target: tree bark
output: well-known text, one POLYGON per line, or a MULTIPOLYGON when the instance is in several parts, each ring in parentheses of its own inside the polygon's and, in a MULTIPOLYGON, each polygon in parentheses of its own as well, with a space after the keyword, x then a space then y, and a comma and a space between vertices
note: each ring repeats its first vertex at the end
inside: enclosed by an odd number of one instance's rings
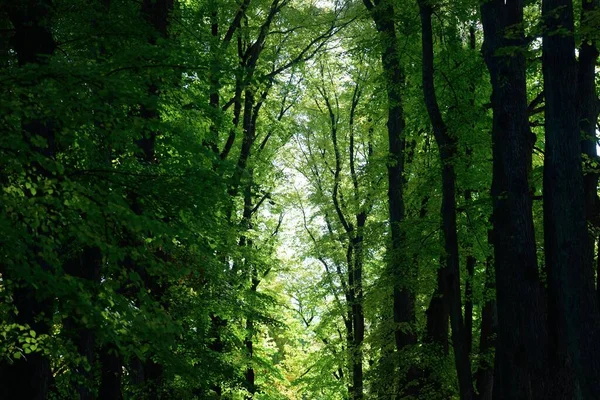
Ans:
POLYGON ((397 352, 401 352, 408 346, 415 344, 417 340, 414 330, 415 314, 415 294, 410 285, 414 283, 412 270, 402 255, 405 240, 401 225, 405 214, 403 186, 404 158, 405 143, 404 132, 405 124, 402 100, 402 89, 405 79, 398 51, 398 43, 395 25, 394 8, 392 2, 377 0, 373 2, 369 0, 362 0, 375 22, 376 28, 380 35, 381 54, 383 70, 385 75, 388 105, 388 116, 387 123, 389 154, 388 169, 388 186, 389 220, 391 232, 390 261, 389 269, 393 280, 393 317, 395 325, 395 343, 397 352))
POLYGON ((483 54, 491 76, 493 120, 492 134, 493 150, 493 178, 492 182, 493 224, 492 241, 494 248, 498 322, 498 337, 496 349, 494 392, 494 399, 523 399, 544 398, 547 384, 544 369, 547 356, 546 306, 538 271, 531 198, 528 176, 530 170, 534 138, 530 130, 527 112, 526 66, 524 57, 525 45, 523 30, 523 0, 490 0, 481 6, 484 35, 483 54))
POLYGON ((594 25, 589 20, 600 8, 600 2, 596 0, 583 0, 580 22, 582 32, 584 32, 579 51, 577 92, 579 119, 579 126, 582 134, 581 147, 584 168, 583 179, 585 202, 585 212, 590 243, 588 249, 588 264, 593 266, 594 258, 594 249, 600 223, 600 200, 598 196, 598 181, 599 177, 598 168, 599 158, 597 152, 596 124, 600 110, 600 101, 596 93, 596 64, 598 57, 597 43, 589 32, 594 29, 594 25))
POLYGON ((362 277, 363 271, 363 245, 364 239, 363 235, 364 227, 367 218, 366 213, 362 212, 356 215, 357 227, 355 237, 351 239, 351 244, 354 250, 354 257, 351 270, 352 282, 350 285, 354 295, 354 302, 352 303, 353 331, 353 349, 354 353, 353 360, 353 400, 359 400, 363 398, 363 344, 365 333, 365 319, 363 307, 364 298, 362 277))
POLYGON ((448 130, 440 111, 435 92, 434 75, 434 62, 433 37, 431 17, 433 11, 430 5, 422 0, 418 0, 422 27, 422 79, 425 104, 433 127, 434 134, 439 150, 442 167, 442 204, 441 209, 445 256, 445 260, 442 270, 444 274, 446 292, 443 295, 443 301, 447 302, 450 316, 455 363, 459 384, 460 397, 464 400, 471 400, 474 395, 470 364, 468 339, 463 318, 461 296, 459 254, 456 214, 456 174, 452 163, 457 151, 457 139, 449 134, 448 130))
POLYGON ((562 0, 544 0, 542 4, 542 15, 545 23, 542 60, 546 103, 545 114, 545 125, 546 143, 544 165, 544 230, 546 263, 548 274, 549 297, 556 300, 559 331, 565 333, 558 338, 560 347, 566 346, 574 368, 576 381, 575 397, 588 399, 600 398, 600 349, 597 345, 600 341, 600 311, 594 284, 594 273, 589 256, 591 252, 586 223, 584 185, 581 162, 581 145, 580 120, 577 108, 577 87, 578 73, 575 52, 573 9, 572 1, 562 0))

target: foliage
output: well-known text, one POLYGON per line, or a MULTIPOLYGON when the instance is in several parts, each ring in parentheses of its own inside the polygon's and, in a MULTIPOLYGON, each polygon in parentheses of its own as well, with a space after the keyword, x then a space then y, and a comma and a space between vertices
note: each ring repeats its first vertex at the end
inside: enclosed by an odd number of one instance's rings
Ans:
MULTIPOLYGON (((447 325, 439 342, 430 339, 435 300, 447 301, 439 277, 447 258, 442 227, 443 179, 440 171, 450 164, 455 172, 460 297, 469 332, 469 362, 475 383, 493 362, 495 333, 486 333, 486 321, 495 308, 494 259, 488 232, 494 229, 492 187, 494 176, 490 76, 480 52, 484 42, 478 1, 423 2, 276 0, 88 0, 28 0, 0 6, 0 397, 13 398, 18 387, 24 398, 117 398, 246 399, 356 399, 357 374, 365 398, 456 398, 460 391, 447 325), (407 282, 396 282, 390 218, 388 168, 398 161, 391 156, 388 137, 392 90, 401 94, 404 207, 400 251, 407 282), (448 134, 458 144, 452 160, 442 159, 423 97, 420 5, 427 3, 434 11, 433 25, 435 94, 448 134), (393 86, 381 54, 392 39, 377 21, 376 9, 387 5, 393 9, 401 83, 393 86), (414 299, 414 321, 394 323, 394 290, 406 285, 414 299), (416 343, 399 350, 395 337, 399 332, 414 335, 416 343)), ((527 183, 533 202, 536 253, 545 282, 543 195, 545 112, 541 35, 547 35, 536 0, 524 6, 524 22, 505 32, 507 39, 527 35, 526 46, 505 46, 494 56, 508 58, 524 55, 533 153, 527 183)), ((574 35, 581 44, 596 47, 599 7, 584 5, 574 35)), ((584 176, 598 173, 596 156, 584 153, 584 176)), ((591 239, 597 240, 597 226, 589 219, 591 239)))

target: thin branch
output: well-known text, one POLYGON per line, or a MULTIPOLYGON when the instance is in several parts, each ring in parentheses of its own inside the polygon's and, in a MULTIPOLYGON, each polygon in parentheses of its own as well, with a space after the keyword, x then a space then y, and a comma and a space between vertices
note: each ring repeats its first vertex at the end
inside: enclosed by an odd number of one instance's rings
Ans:
POLYGON ((224 37, 223 42, 223 50, 228 46, 235 32, 240 25, 241 20, 245 13, 245 12, 249 5, 251 0, 243 0, 243 1, 227 31, 224 37))

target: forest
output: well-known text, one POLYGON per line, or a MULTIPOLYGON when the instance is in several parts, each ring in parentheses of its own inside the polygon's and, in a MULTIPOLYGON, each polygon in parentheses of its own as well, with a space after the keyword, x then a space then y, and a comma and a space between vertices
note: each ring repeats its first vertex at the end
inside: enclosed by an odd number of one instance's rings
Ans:
POLYGON ((274 400, 451 399, 469 400, 600 399, 600 217, 598 135, 600 131, 600 0, 0 0, 0 400, 91 400, 172 399, 274 400))

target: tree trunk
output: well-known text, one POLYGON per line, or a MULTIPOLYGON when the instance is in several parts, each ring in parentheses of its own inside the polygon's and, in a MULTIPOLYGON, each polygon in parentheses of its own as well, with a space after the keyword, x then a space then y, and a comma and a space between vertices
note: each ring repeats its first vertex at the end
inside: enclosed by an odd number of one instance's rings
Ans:
MULTIPOLYGON (((52 34, 49 16, 52 12, 51 2, 44 0, 39 1, 26 1, 8 5, 5 9, 14 28, 13 43, 19 66, 31 64, 44 65, 55 51, 56 45, 52 34)), ((40 350, 14 360, 11 365, 4 361, 0 364, 0 398, 18 398, 25 400, 46 400, 53 379, 49 360, 40 350)), ((11 279, 20 286, 12 292, 13 302, 18 312, 14 319, 17 324, 29 326, 37 335, 48 334, 51 326, 50 320, 53 313, 53 302, 51 298, 42 298, 37 289, 28 282, 20 277, 22 272, 6 270, 4 278, 11 279)), ((55 131, 51 121, 34 119, 22 121, 23 141, 30 144, 32 151, 50 160, 56 156, 55 131), (47 145, 42 148, 31 143, 32 138, 45 140, 47 145)), ((32 181, 49 177, 51 173, 36 161, 35 168, 27 171, 32 181)), ((52 267, 44 260, 36 256, 31 260, 32 267, 48 271, 52 267)), ((36 245, 30 249, 31 254, 38 254, 39 250, 36 245)), ((44 237, 47 233, 39 232, 38 234, 44 237)))
POLYGON ((448 305, 444 298, 444 293, 446 293, 446 274, 445 267, 441 265, 437 271, 437 286, 432 296, 426 311, 426 328, 423 343, 432 345, 431 350, 427 352, 427 357, 432 360, 427 364, 423 373, 423 380, 420 384, 421 387, 425 385, 442 398, 452 395, 443 387, 443 378, 440 372, 445 359, 449 353, 449 314, 448 305))
POLYGON ((433 128, 435 138, 438 145, 442 167, 442 205, 441 209, 445 256, 445 262, 443 267, 446 293, 443 294, 443 301, 447 302, 450 316, 455 362, 458 377, 461 400, 469 400, 473 398, 473 386, 469 355, 469 349, 462 312, 459 255, 456 215, 456 176, 452 161, 457 151, 457 140, 449 134, 438 105, 434 86, 433 37, 431 21, 432 8, 423 1, 418 0, 422 25, 422 39, 423 55, 422 68, 423 90, 425 103, 433 128))
MULTIPOLYGON (((248 398, 252 399, 257 390, 255 379, 255 372, 253 364, 254 363, 253 340, 255 332, 255 322, 249 314, 246 321, 246 334, 245 343, 249 365, 245 372, 246 388, 249 394, 248 398)), ((249 230, 253 228, 251 222, 253 205, 252 198, 253 176, 253 168, 248 169, 249 181, 245 186, 244 195, 243 228, 249 230)), ((250 290, 250 296, 255 296, 259 285, 258 274, 255 266, 252 260, 245 259, 245 269, 244 273, 249 274, 251 283, 250 290)), ((247 247, 249 250, 253 245, 253 241, 242 236, 239 243, 241 247, 247 247)))
POLYGON ((478 396, 478 400, 492 400, 493 396, 494 376, 494 361, 490 360, 492 351, 496 344, 495 336, 497 329, 496 301, 492 299, 490 293, 494 288, 493 282, 494 280, 491 265, 491 256, 486 263, 486 286, 485 301, 481 313, 481 322, 479 352, 480 360, 478 368, 475 375, 476 385, 478 396))
MULTIPOLYGON (((589 231, 588 264, 593 266, 595 241, 598 234, 597 230, 600 225, 600 200, 598 196, 598 181, 599 177, 598 168, 599 159, 597 153, 596 124, 600 110, 600 101, 596 93, 596 62, 598 58, 597 44, 592 36, 584 33, 579 52, 577 93, 579 117, 579 126, 582 133, 581 148, 584 164, 583 179, 585 202, 585 213, 589 231)), ((582 0, 581 27, 582 32, 588 32, 594 29, 593 23, 588 21, 600 8, 599 0, 582 0)))
MULTIPOLYGON (((77 348, 79 354, 85 361, 88 365, 89 369, 84 365, 76 366, 75 373, 78 377, 77 386, 77 391, 79 395, 79 400, 93 400, 94 389, 93 369, 95 362, 95 332, 93 327, 89 327, 80 320, 79 316, 72 311, 64 322, 64 327, 65 333, 71 337, 73 342, 77 348)), ((65 264, 65 272, 72 276, 85 281, 93 288, 100 284, 100 271, 102 264, 102 255, 100 249, 96 247, 86 247, 76 257, 65 264)), ((96 292, 94 289, 93 296, 96 292)))
MULTIPOLYGON (((160 132, 152 125, 160 121, 160 115, 158 107, 160 92, 160 86, 157 79, 153 79, 147 87, 147 95, 155 101, 148 102, 149 105, 141 105, 140 110, 141 117, 146 121, 147 126, 142 133, 142 137, 135 141, 139 151, 138 159, 141 164, 147 167, 157 163, 155 143, 160 132)), ((142 0, 141 11, 143 17, 153 30, 148 37, 148 42, 154 46, 158 46, 159 38, 167 39, 170 13, 174 5, 174 0, 142 0)), ((162 365, 153 359, 154 354, 148 354, 145 360, 138 360, 134 364, 134 368, 137 372, 135 380, 136 384, 142 387, 142 398, 162 399, 163 369, 162 365)), ((154 301, 160 301, 165 288, 163 283, 159 283, 157 278, 147 272, 144 266, 140 265, 132 266, 142 278, 145 287, 151 294, 154 301)), ((138 215, 142 215, 144 210, 138 194, 132 194, 131 209, 138 215)), ((141 246, 141 242, 136 245, 141 246)))
MULTIPOLYGON (((471 354, 473 342, 473 311, 474 307, 473 298, 473 283, 475 268, 477 261, 473 256, 469 254, 466 261, 467 279, 465 285, 465 339, 468 353, 471 354)), ((472 249, 468 250, 472 252, 472 249)))
POLYGON ((547 263, 549 296, 557 302, 557 322, 563 335, 559 336, 560 348, 565 344, 574 368, 576 380, 576 396, 587 399, 600 398, 600 349, 597 345, 600 341, 600 311, 594 283, 594 272, 589 256, 591 252, 587 229, 581 155, 580 119, 577 110, 577 83, 578 75, 575 54, 573 11, 572 2, 565 0, 543 0, 542 11, 545 24, 543 43, 543 58, 544 91, 546 100, 545 117, 546 144, 544 166, 544 226, 546 265, 547 263))
POLYGON ((446 291, 446 283, 444 267, 440 266, 437 272, 437 287, 432 296, 428 307, 426 311, 427 320, 426 325, 425 342, 439 345, 445 355, 449 354, 449 343, 448 339, 449 327, 449 313, 447 304, 443 298, 446 291))
POLYGON ((121 390, 121 385, 122 369, 123 365, 117 349, 114 345, 106 345, 99 350, 100 378, 100 386, 98 394, 98 399, 120 400, 123 398, 121 390))
POLYGON ((346 337, 347 341, 348 357, 347 369, 351 372, 351 381, 348 386, 348 400, 355 400, 356 395, 362 397, 362 355, 361 353, 360 370, 357 358, 359 349, 355 346, 357 342, 356 338, 357 332, 355 331, 356 325, 354 305, 356 304, 356 296, 353 271, 355 260, 354 247, 351 239, 348 244, 346 255, 347 267, 347 275, 348 283, 346 293, 346 298, 347 316, 345 320, 347 333, 346 337))
POLYGON ((544 369, 547 355, 546 307, 538 272, 532 210, 532 199, 528 182, 534 139, 530 130, 527 111, 526 67, 524 53, 520 48, 525 48, 523 29, 523 0, 490 0, 481 6, 484 35, 483 53, 491 76, 493 120, 492 134, 493 150, 493 178, 492 183, 493 217, 492 241, 494 248, 498 322, 498 337, 496 349, 494 392, 494 399, 537 399, 546 397, 546 381, 544 369))
POLYGON ((354 251, 354 257, 351 274, 353 278, 353 282, 350 286, 354 294, 354 301, 352 305, 353 329, 353 349, 354 353, 353 362, 353 400, 359 400, 363 398, 363 345, 365 330, 365 320, 363 307, 364 297, 362 285, 363 263, 363 259, 364 255, 363 250, 363 233, 367 215, 363 212, 356 215, 357 224, 356 235, 352 240, 352 244, 354 251))
POLYGON ((387 85, 388 115, 387 125, 389 150, 388 173, 388 186, 389 220, 391 229, 390 270, 394 285, 393 294, 393 311, 394 322, 397 327, 395 331, 395 342, 397 351, 402 352, 407 346, 415 344, 417 340, 414 330, 415 314, 414 306, 415 302, 414 288, 409 285, 414 284, 413 273, 410 266, 402 256, 405 240, 401 225, 404 219, 405 212, 404 207, 403 182, 405 141, 404 136, 405 121, 402 100, 402 89, 405 80, 398 51, 398 41, 395 27, 394 10, 392 2, 377 0, 373 3, 369 0, 363 0, 366 7, 370 12, 380 36, 380 42, 383 71, 387 85))

